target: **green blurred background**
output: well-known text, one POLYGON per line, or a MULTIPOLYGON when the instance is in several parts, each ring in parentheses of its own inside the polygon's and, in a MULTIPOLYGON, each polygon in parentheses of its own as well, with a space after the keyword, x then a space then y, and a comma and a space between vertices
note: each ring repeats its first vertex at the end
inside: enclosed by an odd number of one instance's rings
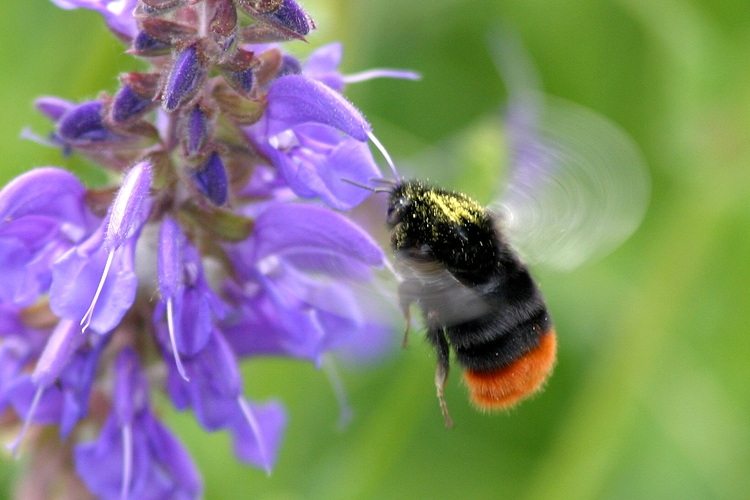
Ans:
MULTIPOLYGON (((411 68, 424 74, 421 83, 379 80, 350 86, 347 94, 372 122, 378 135, 397 159, 408 159, 440 143, 452 143, 463 160, 416 172, 488 200, 492 173, 473 160, 486 145, 482 122, 497 112, 506 94, 486 50, 485 35, 498 21, 515 26, 539 69, 546 92, 589 106, 622 125, 643 148, 653 178, 652 204, 642 226, 632 239, 607 258, 566 275, 538 270, 537 275, 557 324, 560 346, 559 363, 546 391, 508 414, 486 416, 472 410, 455 373, 446 394, 457 427, 446 431, 433 393, 434 357, 427 345, 418 341, 375 366, 363 370, 341 369, 356 417, 346 431, 337 431, 338 405, 324 373, 306 364, 274 360, 245 364, 247 394, 255 398, 279 396, 289 407, 290 426, 273 476, 235 464, 226 434, 206 435, 190 417, 164 409, 164 418, 188 445, 204 475, 206 499, 369 499, 750 498, 750 182, 750 4, 744 0, 515 0, 345 1, 307 0, 304 4, 321 28, 309 37, 311 48, 339 39, 345 43, 345 72, 380 66, 411 68)), ((92 179, 93 168, 18 137, 25 125, 46 133, 49 125, 32 110, 32 99, 45 93, 78 100, 116 89, 116 73, 135 66, 92 11, 62 11, 46 0, 5 0, 0 7, 0 143, 3 147, 0 184, 29 167, 60 164, 92 179)), ((10 495, 16 467, 4 457, 0 470, 3 495, 10 495)))

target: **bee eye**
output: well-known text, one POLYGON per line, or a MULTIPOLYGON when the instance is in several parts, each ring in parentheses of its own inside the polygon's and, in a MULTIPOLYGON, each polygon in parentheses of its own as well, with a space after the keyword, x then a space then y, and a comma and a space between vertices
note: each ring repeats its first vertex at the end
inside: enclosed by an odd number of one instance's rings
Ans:
POLYGON ((393 201, 389 206, 387 212, 387 223, 391 225, 395 225, 403 219, 403 214, 406 208, 410 207, 410 202, 406 198, 400 197, 393 201))

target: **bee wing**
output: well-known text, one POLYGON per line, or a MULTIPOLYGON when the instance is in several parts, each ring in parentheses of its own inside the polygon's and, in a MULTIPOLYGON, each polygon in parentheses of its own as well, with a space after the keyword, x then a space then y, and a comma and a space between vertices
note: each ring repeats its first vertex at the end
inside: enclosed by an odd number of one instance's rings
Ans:
POLYGON ((454 275, 438 262, 432 261, 418 263, 413 261, 407 263, 405 257, 397 258, 395 269, 400 279, 398 288, 400 300, 405 304, 418 303, 425 309, 430 311, 435 317, 424 318, 429 322, 447 325, 462 323, 483 316, 491 311, 491 306, 483 299, 482 289, 469 287, 459 282, 454 275))
POLYGON ((511 167, 504 191, 490 209, 498 215, 502 230, 510 242, 529 263, 543 263, 562 270, 575 268, 590 259, 604 256, 622 243, 636 230, 645 214, 650 196, 650 180, 643 156, 636 144, 625 131, 606 118, 582 106, 539 93, 535 70, 517 39, 505 36, 492 44, 497 65, 506 82, 509 94, 507 129, 511 167))

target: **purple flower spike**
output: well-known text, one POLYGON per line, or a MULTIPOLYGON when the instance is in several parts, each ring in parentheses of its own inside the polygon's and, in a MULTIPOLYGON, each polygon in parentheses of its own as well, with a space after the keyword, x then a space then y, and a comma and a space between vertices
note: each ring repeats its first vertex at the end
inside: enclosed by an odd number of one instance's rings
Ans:
POLYGON ((191 98, 198 89, 206 71, 199 57, 196 46, 192 45, 180 52, 174 62, 166 84, 162 98, 162 107, 168 112, 174 111, 178 106, 191 98))
POLYGON ((117 94, 114 99, 112 110, 112 117, 115 122, 122 123, 141 115, 149 109, 153 102, 151 99, 141 97, 134 91, 130 85, 124 85, 117 94))
POLYGON ((267 122, 267 135, 272 136, 290 129, 298 125, 310 123, 318 123, 330 126, 361 142, 367 142, 371 127, 358 110, 339 94, 324 84, 300 75, 289 75, 276 80, 271 86, 267 95, 268 107, 266 112, 267 122))
POLYGON ((386 261, 382 251, 366 231, 339 212, 359 205, 372 191, 358 187, 382 176, 370 150, 370 141, 391 161, 362 114, 339 93, 345 84, 379 76, 410 78, 410 72, 382 69, 346 76, 339 72, 342 48, 336 43, 317 50, 305 62, 284 50, 283 41, 302 40, 317 26, 296 0, 51 0, 64 9, 86 8, 99 13, 141 68, 120 74, 118 91, 81 104, 49 96, 37 99, 36 108, 52 122, 50 134, 38 135, 26 129, 21 136, 81 156, 122 180, 119 186, 88 189, 63 169, 42 168, 21 175, 0 191, 0 414, 14 411, 23 428, 10 447, 16 453, 29 425, 54 425, 61 439, 28 439, 33 454, 24 483, 65 498, 95 497, 110 500, 187 500, 201 498, 202 483, 186 450, 153 414, 150 391, 164 392, 177 410, 189 409, 204 430, 229 432, 237 460, 271 472, 288 419, 280 403, 252 401, 244 396, 240 357, 279 356, 302 359, 320 366, 328 355, 362 358, 382 351, 388 332, 371 321, 370 311, 383 311, 383 302, 357 291, 386 261), (79 480, 71 480, 70 448, 79 480))
POLYGON ((213 152, 204 166, 193 174, 196 184, 200 191, 212 201, 215 205, 220 206, 226 203, 228 195, 228 179, 224 165, 219 155, 215 152, 213 152))
POLYGON ((97 441, 76 446, 74 450, 76 470, 91 491, 102 498, 115 500, 130 499, 159 500, 174 499, 194 499, 199 497, 202 488, 197 471, 185 449, 167 429, 154 417, 149 408, 147 382, 135 352, 128 348, 121 352, 116 361, 116 373, 114 410, 107 419, 97 441))
POLYGON ((102 103, 98 101, 91 101, 79 105, 64 115, 62 117, 58 123, 58 135, 63 141, 77 145, 108 141, 118 139, 118 136, 112 132, 105 126, 103 118, 104 108, 102 103))

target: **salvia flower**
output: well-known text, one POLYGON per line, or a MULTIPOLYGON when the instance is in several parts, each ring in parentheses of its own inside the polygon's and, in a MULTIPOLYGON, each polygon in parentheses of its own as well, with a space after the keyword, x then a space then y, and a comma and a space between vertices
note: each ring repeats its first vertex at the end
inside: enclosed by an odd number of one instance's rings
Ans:
POLYGON ((369 193, 356 185, 381 176, 367 143, 371 141, 384 152, 363 115, 340 94, 345 83, 377 76, 413 78, 413 73, 381 69, 352 79, 337 72, 342 47, 334 44, 317 50, 305 63, 284 52, 279 42, 304 39, 316 25, 294 0, 53 0, 64 9, 87 8, 101 13, 111 30, 150 67, 145 71, 122 74, 118 90, 81 103, 43 96, 35 105, 55 126, 48 139, 24 135, 84 157, 107 171, 112 186, 89 190, 73 175, 59 168, 37 168, 18 177, 0 191, 0 411, 17 432, 8 449, 33 454, 29 474, 51 460, 64 465, 57 478, 40 474, 46 491, 66 489, 74 473, 94 496, 107 499, 193 499, 203 494, 200 476, 183 446, 159 420, 150 395, 161 390, 176 409, 191 412, 206 432, 228 431, 237 459, 270 473, 278 458, 288 417, 279 401, 258 402, 248 399, 238 365, 242 360, 262 356, 298 358, 324 367, 333 352, 364 358, 379 350, 387 326, 374 320, 355 283, 367 283, 386 262, 382 250, 364 230, 339 211, 356 207, 369 193), (56 444, 38 426, 56 426, 63 441, 56 444))

